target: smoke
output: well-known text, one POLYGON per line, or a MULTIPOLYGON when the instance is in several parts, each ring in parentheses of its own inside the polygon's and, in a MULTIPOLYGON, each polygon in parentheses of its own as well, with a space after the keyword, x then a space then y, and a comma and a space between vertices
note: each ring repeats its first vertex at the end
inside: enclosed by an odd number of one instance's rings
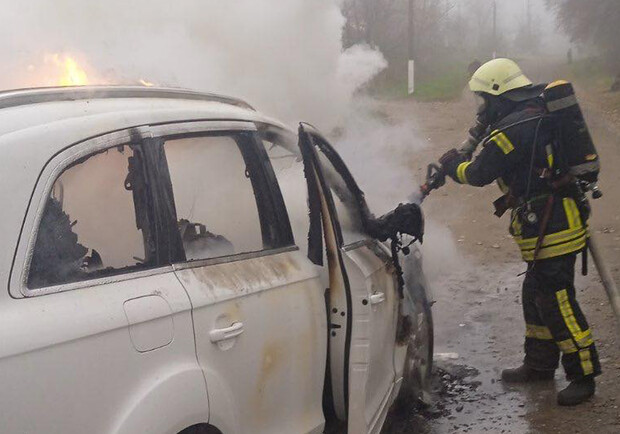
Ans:
POLYGON ((377 214, 382 214, 392 209, 400 203, 412 200, 419 202, 419 184, 412 174, 411 161, 415 154, 426 147, 426 142, 420 139, 413 121, 394 123, 376 107, 376 103, 371 100, 358 98, 354 109, 349 111, 344 122, 341 136, 336 139, 338 150, 366 194, 371 210, 377 214))
MULTIPOLYGON (((377 114, 374 104, 355 96, 359 89, 388 65, 381 53, 369 46, 358 45, 343 49, 342 32, 345 22, 338 0, 183 0, 176 2, 153 0, 90 2, 79 0, 34 0, 29 2, 4 2, 0 36, 4 42, 0 52, 3 56, 5 73, 0 76, 0 89, 60 84, 59 74, 67 55, 73 58, 86 74, 91 84, 138 84, 141 79, 159 85, 181 87, 226 94, 244 99, 261 111, 294 125, 301 120, 309 122, 328 133, 338 126, 339 134, 332 134, 336 145, 367 195, 372 210, 377 214, 386 212, 413 195, 418 189, 409 164, 424 142, 418 139, 413 123, 393 124, 377 114)), ((286 195, 298 197, 299 188, 306 188, 303 183, 291 181, 282 187, 286 195)), ((300 207, 299 225, 307 219, 304 202, 300 207)), ((283 179, 293 178, 301 173, 292 168, 283 179)))
POLYGON ((291 123, 304 120, 327 130, 339 124, 356 90, 387 65, 382 55, 368 47, 355 46, 343 51, 341 37, 344 20, 337 0, 240 0, 232 1, 210 0, 182 0, 178 2, 147 0, 88 2, 77 0, 37 0, 25 3, 4 2, 0 35, 5 42, 2 54, 6 73, 0 77, 0 88, 14 88, 58 84, 58 68, 49 61, 51 54, 71 55, 84 68, 93 83, 138 83, 140 79, 162 85, 176 86, 227 94, 243 98, 261 110, 291 123))

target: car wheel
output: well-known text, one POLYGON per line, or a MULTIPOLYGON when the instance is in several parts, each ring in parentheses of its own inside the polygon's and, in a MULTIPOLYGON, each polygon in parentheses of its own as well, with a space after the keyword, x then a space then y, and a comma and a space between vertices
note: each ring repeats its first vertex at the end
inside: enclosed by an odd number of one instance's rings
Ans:
POLYGON ((433 335, 433 325, 431 305, 424 299, 415 302, 415 312, 410 316, 411 322, 411 327, 408 339, 408 347, 403 374, 403 382, 398 400, 398 406, 409 406, 419 403, 430 405, 431 401, 430 393, 432 373, 434 340, 433 335))

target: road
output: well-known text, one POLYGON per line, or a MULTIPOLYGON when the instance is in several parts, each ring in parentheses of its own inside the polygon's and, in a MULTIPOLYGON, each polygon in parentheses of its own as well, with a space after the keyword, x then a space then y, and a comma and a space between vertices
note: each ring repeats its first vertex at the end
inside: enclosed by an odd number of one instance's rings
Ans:
MULTIPOLYGON (((578 298, 592 328, 600 354, 603 371, 597 382, 597 394, 591 401, 574 408, 559 408, 554 397, 567 384, 560 368, 554 383, 531 386, 508 386, 501 383, 500 371, 521 364, 524 328, 520 298, 521 273, 526 269, 513 242, 507 235, 507 216, 500 220, 493 216, 491 202, 500 195, 495 186, 479 189, 450 183, 426 200, 424 207, 430 229, 426 237, 427 262, 436 302, 433 308, 435 318, 436 352, 440 357, 435 375, 435 405, 425 410, 408 409, 404 414, 390 416, 384 433, 546 433, 619 433, 620 427, 620 340, 604 290, 591 263, 589 276, 577 278, 578 298)), ((603 163, 603 170, 600 185, 606 196, 595 203, 591 227, 598 235, 613 275, 620 282, 620 173, 620 125, 617 112, 605 110, 600 96, 582 90, 579 94, 603 163)), ((415 121, 419 138, 431 144, 425 150, 412 153, 410 165, 415 176, 422 180, 426 163, 435 160, 445 151, 461 142, 474 116, 476 105, 474 98, 465 92, 460 100, 448 103, 417 103, 411 100, 380 103, 380 110, 394 122, 415 121)), ((539 81, 549 81, 556 72, 553 68, 537 68, 533 75, 539 81)))

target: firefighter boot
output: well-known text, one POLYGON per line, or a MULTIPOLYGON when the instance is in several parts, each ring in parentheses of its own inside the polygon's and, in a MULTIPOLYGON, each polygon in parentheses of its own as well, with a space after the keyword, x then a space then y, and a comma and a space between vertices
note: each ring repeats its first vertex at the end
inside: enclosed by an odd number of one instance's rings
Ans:
POLYGON ((520 367, 512 369, 507 369, 502 371, 502 380, 506 383, 524 383, 553 380, 555 372, 554 370, 542 371, 533 369, 525 365, 520 366, 520 367))
POLYGON ((566 388, 558 393, 557 398, 558 404, 562 406, 572 406, 577 405, 585 401, 594 395, 595 391, 595 382, 593 376, 588 376, 571 382, 566 388))

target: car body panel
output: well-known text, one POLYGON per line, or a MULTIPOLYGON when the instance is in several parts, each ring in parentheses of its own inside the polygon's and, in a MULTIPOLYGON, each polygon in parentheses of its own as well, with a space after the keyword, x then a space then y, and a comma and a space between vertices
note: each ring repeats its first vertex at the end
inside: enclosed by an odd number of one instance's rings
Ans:
MULTIPOLYGON (((200 131, 272 130, 286 138, 286 149, 294 149, 294 134, 282 124, 258 113, 245 103, 229 98, 167 90, 109 89, 113 96, 106 97, 104 88, 0 93, 0 164, 4 222, 0 229, 0 283, 7 289, 0 292, 0 378, 6 391, 0 397, 3 413, 0 424, 6 432, 95 433, 132 434, 138 432, 174 434, 189 426, 208 422, 225 433, 320 433, 325 425, 322 404, 328 345, 331 349, 330 369, 336 412, 341 419, 349 418, 349 432, 378 432, 400 384, 402 348, 394 345, 398 304, 391 267, 375 242, 346 249, 343 245, 338 216, 325 183, 320 194, 327 261, 322 269, 311 263, 304 253, 292 247, 202 261, 179 263, 97 279, 32 290, 26 286, 29 262, 40 218, 56 177, 69 165, 94 152, 131 141, 145 143, 159 135, 200 131), (232 338, 213 340, 214 333, 240 325, 232 338), (379 292, 386 297, 376 304, 362 305, 361 300, 376 300, 379 292), (330 290, 329 315, 326 309, 325 288, 330 290)), ((313 174, 321 184, 321 167, 317 159, 313 174)))
MULTIPOLYGON (((199 372, 195 357, 190 302, 171 269, 158 274, 58 293, 21 299, 9 299, 0 304, 0 323, 3 338, 0 347, 0 380, 4 386, 0 401, 3 409, 0 424, 5 432, 35 433, 40 432, 58 433, 81 432, 98 433, 123 432, 123 416, 128 410, 156 400, 160 406, 169 406, 172 414, 186 411, 180 406, 189 399, 196 403, 192 415, 197 415, 197 405, 201 408, 202 422, 208 419, 208 403, 203 378, 194 375, 199 372), (159 320, 172 321, 174 325, 173 339, 168 345, 146 352, 138 352, 132 342, 128 322, 123 305, 127 300, 152 295, 164 298, 173 313, 133 325, 151 328, 159 320), (180 390, 167 387, 166 378, 182 378, 185 374, 197 381, 193 387, 180 390), (162 388, 183 395, 170 395, 159 393, 162 388)), ((150 413, 151 418, 159 420, 161 433, 166 433, 166 425, 173 420, 158 419, 158 413, 150 413)))
POLYGON ((375 427, 381 427, 390 399, 395 379, 394 361, 395 341, 399 304, 398 294, 387 258, 378 256, 375 249, 370 249, 375 242, 369 239, 369 244, 363 243, 347 248, 345 254, 345 262, 354 295, 353 311, 354 321, 352 341, 350 385, 349 432, 375 432, 375 427))
POLYGON ((330 326, 330 360, 332 392, 336 415, 348 419, 348 431, 358 433, 374 433, 380 430, 392 397, 395 379, 394 362, 395 342, 399 301, 393 273, 387 262, 388 258, 372 240, 345 247, 332 192, 335 188, 330 185, 325 173, 325 167, 319 164, 318 153, 324 151, 317 143, 324 139, 300 126, 300 142, 305 165, 312 170, 317 182, 308 184, 309 189, 316 188, 320 197, 329 274, 330 326))
MULTIPOLYGON (((1 397, 4 410, 0 425, 9 432, 90 432, 94 433, 129 432, 137 421, 137 415, 148 415, 155 428, 149 432, 169 433, 188 419, 193 423, 206 422, 208 418, 208 402, 204 380, 195 356, 190 300, 170 266, 130 272, 121 275, 32 290, 26 288, 28 263, 37 234, 37 226, 54 181, 64 168, 84 156, 119 143, 126 143, 132 135, 125 130, 85 142, 59 153, 50 163, 39 169, 37 186, 27 194, 23 187, 11 193, 17 197, 22 193, 22 235, 15 259, 16 266, 10 288, 13 297, 2 296, 0 304, 3 342, 0 353, 0 372, 5 390, 1 397), (159 405, 169 408, 167 415, 156 409, 159 405), (176 386, 189 383, 190 378, 192 387, 176 386), (182 408, 188 401, 192 404, 182 408)), ((15 178, 29 172, 17 171, 15 178)))
POLYGON ((266 251, 261 255, 247 255, 231 262, 195 264, 175 271, 192 300, 198 358, 205 372, 211 402, 218 401, 219 406, 228 408, 231 414, 226 422, 228 433, 310 433, 321 429, 324 424, 321 403, 325 369, 327 332, 325 318, 324 288, 319 280, 317 271, 297 249, 278 253, 266 251), (213 331, 230 327, 235 324, 242 324, 242 334, 215 342, 211 335, 213 331), (211 384, 218 384, 219 393, 212 393, 211 384))

